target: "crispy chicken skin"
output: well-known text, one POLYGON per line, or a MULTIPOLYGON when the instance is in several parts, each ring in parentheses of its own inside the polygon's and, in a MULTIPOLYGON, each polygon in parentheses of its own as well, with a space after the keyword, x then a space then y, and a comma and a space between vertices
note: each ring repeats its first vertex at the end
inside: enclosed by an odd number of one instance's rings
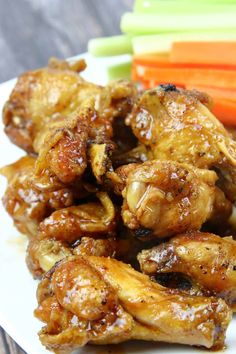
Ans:
POLYGON ((149 250, 144 250, 137 256, 142 270, 145 274, 152 275, 164 273, 179 272, 187 276, 203 290, 208 294, 223 298, 235 311, 236 309, 236 243, 232 238, 228 237, 222 238, 213 234, 207 233, 196 232, 179 235, 173 238, 168 242, 162 244, 149 250))
POLYGON ((173 160, 177 162, 191 164, 198 168, 209 169, 216 169, 222 178, 221 187, 226 191, 228 196, 232 201, 236 201, 236 142, 232 139, 230 134, 208 109, 205 102, 207 101, 196 95, 196 91, 190 91, 178 89, 173 85, 164 85, 158 88, 146 91, 143 94, 134 106, 132 113, 126 121, 132 128, 134 133, 141 143, 145 144, 152 151, 154 158, 162 160, 173 160))
MULTIPOLYGON (((131 110, 136 93, 134 86, 127 81, 118 81, 111 85, 103 87, 87 82, 75 71, 73 66, 55 62, 49 67, 26 73, 21 76, 3 110, 3 121, 5 125, 5 131, 13 142, 28 152, 35 152, 39 155, 36 165, 36 171, 38 175, 42 173, 47 169, 54 174, 64 183, 70 183, 81 176, 87 167, 87 147, 92 167, 95 171, 95 175, 100 182, 101 176, 93 164, 94 153, 90 156, 89 146, 93 144, 106 144, 105 149, 106 153, 105 162, 109 166, 109 151, 115 148, 111 140, 113 133, 112 124, 115 117, 124 119, 131 110)), ((77 69, 81 69, 81 65, 77 65, 77 69)), ((104 174, 104 169, 100 172, 104 174)))
POLYGON ((151 281, 147 276, 136 271, 126 264, 110 258, 90 256, 85 258, 76 256, 69 258, 59 263, 47 274, 39 285, 37 295, 39 305, 35 312, 36 317, 47 325, 39 333, 40 341, 50 350, 54 350, 58 353, 69 353, 87 343, 100 344, 118 343, 132 339, 163 341, 202 346, 209 348, 222 348, 224 344, 225 331, 231 318, 231 311, 222 299, 191 296, 165 288, 151 281))
POLYGON ((143 238, 154 237, 166 237, 189 230, 198 230, 206 220, 210 218, 213 210, 216 190, 215 185, 217 177, 214 171, 199 169, 195 168, 190 165, 177 163, 172 161, 164 161, 152 160, 139 165, 132 164, 119 168, 118 173, 118 178, 122 179, 117 181, 118 189, 122 189, 123 181, 125 186, 122 193, 124 200, 122 210, 122 215, 125 225, 131 229, 136 230, 136 235, 143 238))
POLYGON ((0 173, 4 175, 8 181, 8 186, 3 198, 3 203, 7 211, 14 221, 14 223, 20 232, 30 237, 35 237, 39 223, 49 216, 53 211, 72 206, 76 199, 83 198, 89 194, 81 182, 73 186, 65 185, 54 177, 44 174, 43 179, 36 179, 34 174, 36 157, 27 156, 20 159, 16 162, 10 165, 1 168, 0 173))
POLYGON ((113 236, 116 228, 116 211, 112 202, 107 193, 103 192, 100 192, 96 194, 99 201, 95 202, 90 202, 76 206, 72 206, 67 208, 63 208, 54 212, 47 218, 41 222, 38 229, 40 238, 52 238, 70 243, 72 243, 84 236, 98 237, 102 235, 113 236))

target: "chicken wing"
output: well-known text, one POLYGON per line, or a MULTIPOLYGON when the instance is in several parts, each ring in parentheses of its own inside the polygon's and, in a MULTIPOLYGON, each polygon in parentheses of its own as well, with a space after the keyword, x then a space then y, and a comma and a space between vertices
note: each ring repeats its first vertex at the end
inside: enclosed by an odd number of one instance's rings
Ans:
POLYGON ((222 348, 224 344, 225 331, 231 318, 231 311, 222 299, 190 296, 167 289, 151 281, 147 276, 136 271, 126 264, 110 258, 89 256, 85 258, 79 256, 70 258, 59 263, 48 273, 39 285, 37 294, 39 305, 35 312, 36 317, 47 324, 39 333, 40 341, 50 350, 55 350, 59 353, 69 353, 87 343, 100 344, 118 343, 132 339, 163 341, 202 346, 209 348, 222 348))
POLYGON ((54 212, 47 218, 41 222, 38 229, 39 233, 39 238, 53 238, 57 240, 64 241, 71 244, 80 238, 84 236, 98 237, 102 235, 114 236, 116 225, 116 211, 112 202, 107 193, 103 192, 100 192, 96 194, 100 202, 90 202, 76 206, 61 209, 54 212))
POLYGON ((68 65, 64 62, 66 66, 58 65, 54 62, 52 67, 45 68, 30 72, 27 72, 20 76, 14 89, 4 107, 3 114, 3 121, 5 125, 5 131, 13 143, 24 149, 28 152, 35 152, 34 141, 41 130, 53 115, 61 114, 71 103, 74 98, 78 99, 79 104, 87 97, 83 95, 84 89, 93 90, 100 90, 94 85, 85 83, 83 79, 68 65))
POLYGON ((116 172, 116 176, 113 174, 107 175, 112 177, 112 181, 115 186, 114 190, 118 193, 122 190, 122 194, 124 198, 122 210, 122 215, 125 225, 131 229, 135 230, 135 234, 145 240, 150 237, 166 237, 189 230, 198 230, 207 219, 209 219, 213 211, 216 192, 215 184, 217 177, 214 171, 198 169, 186 164, 182 164, 171 161, 163 161, 153 160, 138 164, 133 164, 120 167, 116 172))
POLYGON ((73 100, 72 110, 66 111, 63 116, 58 114, 55 119, 51 119, 45 128, 41 129, 34 142, 35 150, 40 153, 37 163, 37 173, 39 174, 46 169, 52 170, 59 179, 66 183, 71 182, 82 175, 88 163, 87 158, 88 157, 93 173, 100 184, 104 173, 111 168, 110 158, 115 146, 112 140, 113 132, 113 121, 115 117, 123 118, 130 112, 135 94, 135 90, 130 83, 123 81, 119 81, 114 85, 109 85, 103 88, 97 87, 98 93, 87 89, 83 94, 83 101, 78 103, 73 100))
POLYGON ((176 236, 168 242, 160 245, 149 250, 144 250, 137 256, 140 263, 141 269, 145 274, 152 275, 164 273, 179 272, 187 276, 202 289, 206 293, 222 298, 236 311, 236 242, 229 237, 222 238, 213 234, 196 232, 176 236))
POLYGON ((128 244, 125 240, 118 240, 114 238, 98 239, 87 237, 83 237, 72 245, 53 239, 34 239, 30 240, 27 250, 26 262, 29 269, 35 278, 40 278, 44 273, 48 271, 59 261, 69 256, 76 255, 80 255, 84 256, 89 255, 111 257, 119 257, 127 253, 130 248, 128 244))
MULTIPOLYGON (((113 133, 112 124, 115 117, 125 117, 131 110, 136 92, 135 88, 128 81, 118 81, 114 84, 103 87, 87 82, 81 78, 71 65, 66 63, 52 66, 23 74, 19 79, 12 93, 3 110, 3 119, 5 126, 5 131, 12 141, 29 152, 35 152, 39 154, 36 166, 36 171, 38 175, 48 169, 56 175, 62 182, 69 183, 80 177, 87 167, 87 147, 93 169, 94 154, 90 155, 89 148, 91 144, 107 144, 106 152, 114 148, 111 139, 113 133)), ((96 168, 96 177, 101 178, 96 168)), ((109 156, 105 156, 107 161, 109 156)), ((76 66, 80 68, 81 64, 76 66)))
POLYGON ((173 85, 163 85, 158 88, 144 92, 140 99, 134 107, 132 113, 127 120, 127 124, 131 125, 134 133, 141 143, 145 144, 152 151, 154 158, 162 160, 172 160, 178 162, 191 164, 199 168, 208 169, 215 169, 222 178, 222 187, 231 201, 236 201, 236 143, 231 137, 231 135, 207 108, 207 98, 202 97, 195 91, 190 91, 178 89, 173 85))
POLYGON ((72 187, 72 186, 66 186, 57 179, 45 174, 42 179, 36 180, 34 177, 35 165, 36 157, 26 156, 14 163, 1 169, 1 173, 8 178, 8 186, 3 199, 3 203, 7 211, 13 219, 15 225, 19 230, 21 232, 31 237, 37 233, 37 229, 40 222, 50 215, 53 211, 73 205, 75 199, 83 198, 89 194, 84 187, 82 183, 78 183, 72 187))

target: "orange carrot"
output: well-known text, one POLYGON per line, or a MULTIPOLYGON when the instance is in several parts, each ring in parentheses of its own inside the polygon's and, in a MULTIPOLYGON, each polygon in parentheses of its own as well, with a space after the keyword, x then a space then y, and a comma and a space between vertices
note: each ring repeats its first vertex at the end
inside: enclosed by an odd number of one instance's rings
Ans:
POLYGON ((193 63, 195 62, 177 63, 171 62, 170 57, 170 53, 157 54, 153 53, 151 54, 135 55, 134 54, 132 59, 133 63, 134 66, 139 65, 149 66, 152 67, 181 68, 185 67, 186 68, 194 68, 198 67, 203 68, 207 68, 228 69, 235 69, 236 67, 236 62, 232 61, 230 65, 223 64, 207 63, 193 63))
POLYGON ((160 54, 156 54, 154 53, 152 54, 136 55, 134 54, 132 58, 133 64, 146 65, 155 66, 164 65, 164 66, 169 64, 169 53, 160 54))
POLYGON ((217 99, 214 103, 213 108, 211 109, 214 115, 223 123, 227 125, 236 125, 236 102, 224 99, 217 99))
POLYGON ((142 87, 142 88, 146 90, 152 88, 156 86, 157 85, 150 85, 152 84, 148 81, 141 81, 142 87))
MULTIPOLYGON (((154 80, 146 80, 140 79, 138 80, 144 89, 151 89, 156 87, 162 84, 163 84, 163 82, 159 82, 154 80)), ((179 84, 172 82, 172 84, 174 84, 177 88, 181 88, 185 89, 185 86, 181 84, 179 84)))
POLYGON ((189 63, 193 64, 218 65, 224 65, 235 66, 236 60, 236 41, 218 41, 220 42, 214 41, 216 42, 176 42, 172 44, 170 55, 170 62, 175 63, 189 63))
POLYGON ((137 65, 136 68, 136 72, 138 77, 148 81, 153 80, 157 82, 164 83, 175 83, 180 85, 203 86, 216 86, 220 88, 236 89, 236 70, 211 69, 195 68, 164 68, 152 67, 137 65))

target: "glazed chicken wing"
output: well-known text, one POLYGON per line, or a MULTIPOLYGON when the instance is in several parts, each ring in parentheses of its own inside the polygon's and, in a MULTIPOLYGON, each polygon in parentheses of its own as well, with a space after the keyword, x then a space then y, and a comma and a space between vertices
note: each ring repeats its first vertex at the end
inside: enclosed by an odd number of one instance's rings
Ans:
POLYGON ((217 192, 215 185, 217 177, 214 171, 198 169, 186 164, 182 164, 171 161, 165 161, 151 160, 138 165, 135 164, 127 165, 118 169, 116 175, 110 174, 117 193, 123 189, 122 193, 124 200, 122 210, 122 216, 125 224, 131 229, 135 230, 135 234, 145 240, 150 237, 167 237, 188 230, 198 230, 206 220, 210 218, 213 211, 215 199, 217 192))
POLYGON ((21 232, 31 237, 36 235, 38 226, 40 222, 50 215, 53 211, 73 205, 75 198, 77 199, 85 197, 88 193, 81 183, 73 186, 66 186, 55 178, 52 178, 50 175, 44 174, 43 179, 35 180, 34 175, 36 158, 29 156, 27 156, 20 159, 16 162, 10 165, 3 167, 0 172, 8 178, 8 185, 3 199, 3 203, 7 211, 13 219, 15 225, 19 230, 21 232))
POLYGON ((136 271, 126 264, 110 258, 89 256, 85 258, 79 257, 73 257, 59 263, 48 273, 38 287, 38 299, 39 305, 35 312, 36 317, 46 324, 39 334, 41 342, 50 350, 55 350, 59 353, 69 353, 87 343, 100 344, 118 343, 132 339, 163 341, 203 346, 210 348, 223 348, 225 332, 232 314, 228 307, 222 299, 190 296, 167 289, 149 280, 147 276, 136 271))
MULTIPOLYGON (((94 88, 94 93, 99 92, 99 88, 92 84, 85 83, 78 73, 71 68, 70 65, 58 66, 54 63, 51 67, 45 68, 30 72, 27 72, 20 76, 14 89, 11 94, 9 99, 6 103, 3 112, 3 121, 5 125, 5 132, 14 143, 29 152, 33 152, 38 150, 38 146, 34 147, 34 142, 40 132, 54 115, 61 115, 70 105, 75 98, 79 104, 86 98, 85 90, 91 93, 94 88)), ((80 62, 82 70, 84 67, 84 63, 80 62)))
POLYGON ((80 255, 85 256, 89 255, 121 258, 130 250, 128 240, 120 240, 113 238, 96 239, 89 237, 83 237, 72 245, 68 245, 66 242, 62 242, 54 239, 34 239, 30 240, 27 250, 27 255, 26 260, 28 268, 35 278, 41 277, 44 273, 48 271, 59 261, 69 256, 76 255, 80 255))
POLYGON ((41 222, 38 229, 40 238, 52 238, 69 243, 72 243, 84 236, 98 237, 102 235, 113 236, 116 226, 116 211, 112 202, 107 193, 103 192, 97 193, 98 202, 90 202, 76 206, 72 206, 67 208, 63 208, 54 212, 47 218, 41 222))
POLYGON ((195 232, 176 236, 168 242, 160 245, 149 250, 144 250, 139 254, 138 259, 140 263, 141 269, 145 274, 151 275, 175 272, 182 273, 188 277, 202 289, 206 293, 223 298, 235 311, 236 295, 236 242, 229 237, 222 238, 213 234, 205 233, 195 232))
POLYGON ((40 174, 47 168, 53 172, 59 179, 66 183, 71 182, 82 175, 89 162, 94 175, 100 184, 105 172, 111 168, 111 163, 110 158, 115 146, 112 140, 113 130, 112 126, 114 118, 123 119, 130 112, 132 105, 132 101, 135 95, 135 90, 132 85, 125 81, 118 81, 114 86, 97 87, 98 92, 96 94, 88 90, 84 94, 83 101, 78 103, 73 101, 72 111, 66 111, 63 115, 56 115, 55 120, 51 119, 46 127, 40 131, 34 143, 36 150, 39 154, 37 165, 37 173, 40 174))
POLYGON ((23 74, 19 79, 9 99, 5 105, 3 113, 3 119, 5 126, 5 131, 12 141, 29 152, 35 152, 39 154, 36 166, 38 176, 47 169, 58 177, 62 182, 69 183, 80 177, 86 169, 88 156, 95 175, 99 182, 104 172, 104 165, 109 165, 110 150, 114 148, 111 138, 113 133, 112 127, 113 119, 118 116, 123 118, 130 112, 136 92, 135 88, 129 83, 125 81, 118 81, 114 84, 103 88, 83 80, 70 64, 59 65, 54 64, 50 67, 23 74), (97 166, 97 160, 102 160, 103 168, 100 172, 97 166), (97 143, 98 148, 91 152, 90 147, 97 143), (102 144, 105 156, 101 156, 100 144, 102 144))
POLYGON ((34 278, 41 278, 43 274, 50 270, 57 262, 65 258, 73 255, 82 256, 87 256, 110 257, 126 261, 130 261, 131 255, 137 247, 136 255, 138 252, 138 246, 134 239, 130 238, 120 238, 118 237, 102 238, 82 237, 73 244, 69 245, 68 243, 56 240, 52 238, 50 239, 39 239, 35 238, 30 240, 27 249, 26 262, 28 267, 34 278))
POLYGON ((236 201, 236 142, 232 139, 230 134, 218 120, 214 116, 207 107, 207 98, 201 97, 197 91, 190 91, 178 89, 173 85, 162 85, 158 89, 154 89, 144 92, 140 99, 135 106, 127 122, 132 128, 134 133, 141 143, 145 144, 152 152, 154 158, 162 160, 171 160, 182 163, 187 163, 203 169, 215 169, 221 178, 221 186, 231 201, 236 201))

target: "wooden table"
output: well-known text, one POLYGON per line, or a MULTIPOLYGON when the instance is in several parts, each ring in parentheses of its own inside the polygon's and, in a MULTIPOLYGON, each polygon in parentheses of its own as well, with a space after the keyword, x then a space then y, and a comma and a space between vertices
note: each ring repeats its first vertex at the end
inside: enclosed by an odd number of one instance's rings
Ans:
MULTIPOLYGON (((119 23, 121 15, 124 11, 130 10, 132 6, 133 0, 48 0, 42 1, 38 0, 0 0, 0 83, 14 77, 25 71, 46 65, 47 61, 50 56, 56 56, 60 58, 66 58, 86 51, 88 39, 95 37, 111 35, 119 33, 119 23)), ((21 354, 25 353, 0 327, 0 354, 21 354)))

